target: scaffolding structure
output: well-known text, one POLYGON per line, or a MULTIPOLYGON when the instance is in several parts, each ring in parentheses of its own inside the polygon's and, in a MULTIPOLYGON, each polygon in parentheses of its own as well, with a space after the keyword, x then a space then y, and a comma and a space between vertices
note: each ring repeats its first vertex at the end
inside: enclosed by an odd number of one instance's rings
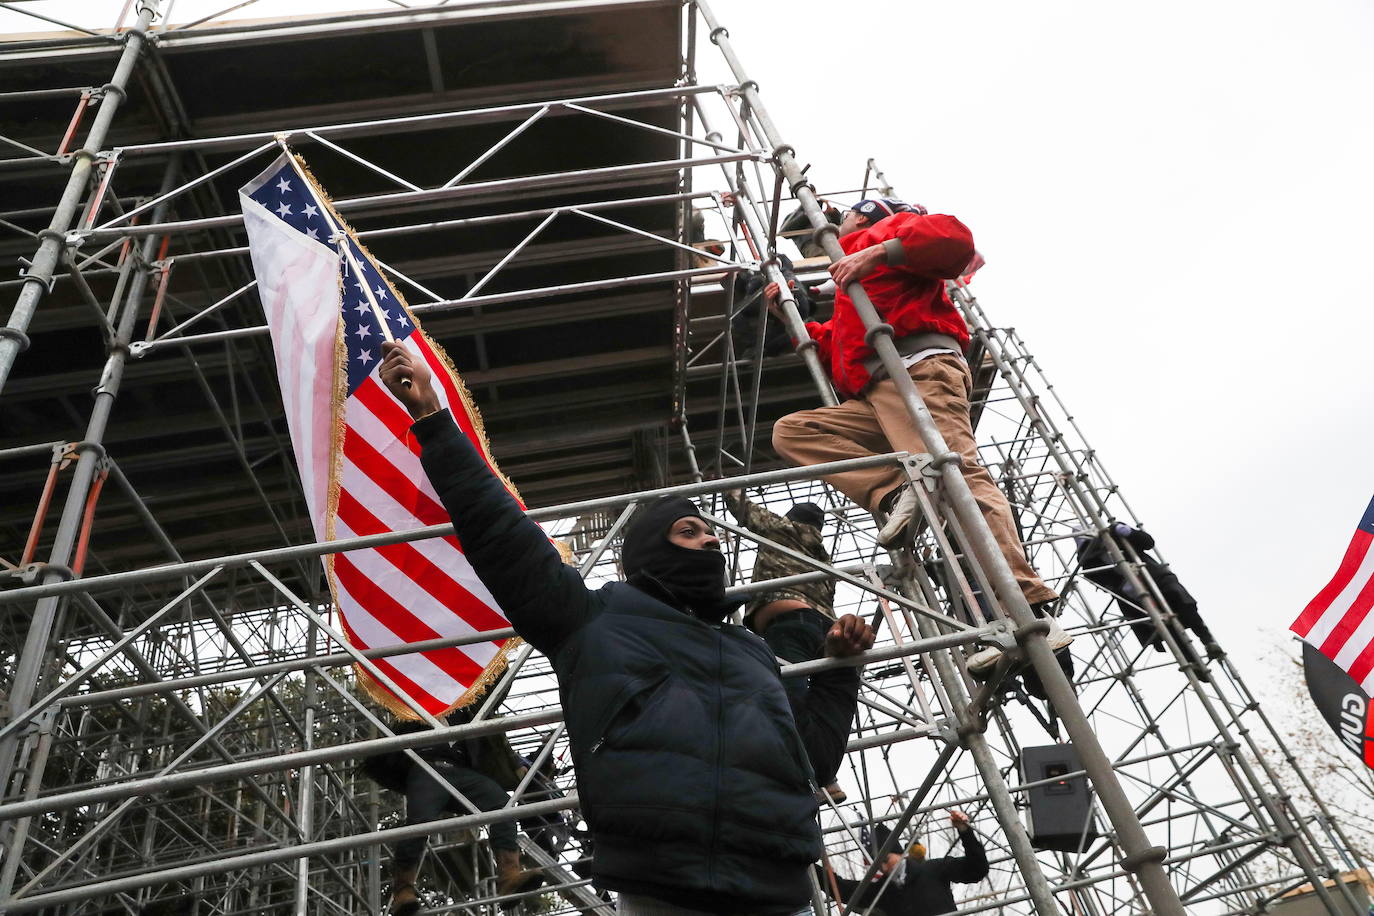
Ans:
MULTIPOLYGON (((758 298, 736 300, 736 274, 780 280, 779 225, 800 206, 828 257, 797 260, 802 281, 819 279, 839 248, 801 161, 779 133, 721 24, 702 0, 481 0, 309 20, 167 24, 160 0, 138 0, 115 27, 33 36, 0 50, 0 102, 0 246, 23 265, 0 289, 14 304, 0 333, 0 678, 8 711, 0 728, 0 913, 129 914, 166 912, 374 914, 386 908, 390 843, 434 833, 423 878, 431 912, 490 912, 519 901, 498 896, 479 827, 500 820, 550 818, 553 842, 521 841, 549 883, 523 900, 546 912, 614 910, 583 874, 586 849, 553 672, 538 653, 521 653, 470 724, 401 734, 352 688, 352 670, 382 656, 510 636, 510 630, 359 653, 338 634, 318 569, 323 553, 445 535, 447 527, 315 544, 295 473, 234 190, 289 142, 301 151, 432 334, 452 352, 488 421, 494 451, 549 531, 565 536, 589 582, 615 579, 615 543, 634 506, 665 492, 698 497, 726 538, 737 596, 767 590, 750 575, 765 538, 734 523, 719 494, 735 487, 778 511, 802 499, 825 506, 831 563, 805 562, 837 583, 836 609, 873 619, 880 639, 864 658, 859 711, 840 778, 850 799, 820 812, 830 868, 870 878, 876 866, 860 835, 877 823, 942 855, 954 843, 942 812, 962 806, 990 851, 990 877, 965 889, 959 913, 1261 913, 1309 882, 1330 914, 1363 913, 1339 874, 1365 867, 1228 657, 1201 653, 1134 552, 1109 540, 1112 565, 1146 597, 1131 611, 1083 576, 1075 539, 1140 522, 1014 329, 993 324, 965 283, 950 288, 970 327, 979 453, 1016 512, 1028 558, 1062 597, 1060 619, 1073 635, 1074 683, 1065 680, 914 388, 903 393, 930 454, 899 453, 810 468, 786 468, 770 451, 768 429, 780 415, 836 400, 813 348, 774 357, 735 342, 736 314, 771 320, 758 298), (506 809, 402 827, 402 800, 362 774, 364 756, 500 732, 533 764, 506 809), (1036 850, 1023 820, 1030 780, 1018 770, 1022 747, 1072 740, 1094 793, 1094 817, 1075 852, 1036 850), (902 468, 920 497, 922 526, 909 548, 879 549, 874 518, 820 482, 826 472, 880 464, 902 468), (978 642, 1008 650, 990 681, 970 678, 963 657, 978 642), (697 52, 721 53, 730 84, 698 84, 697 52), (1053 703, 1028 697, 1011 665, 1033 665, 1053 703), (1162 639, 1162 652, 1138 644, 1139 614, 1162 639), (692 234, 695 215, 708 218, 719 252, 692 234), (298 92, 279 83, 313 62, 298 92), (1294 802, 1292 785, 1318 801, 1312 810, 1294 802)), ((858 289, 854 301, 892 378, 904 378, 887 328, 858 289)), ((843 202, 893 190, 871 161, 861 185, 820 195, 843 202)), ((823 660, 790 667, 794 675, 846 662, 823 660)), ((801 317, 785 293, 786 323, 797 333, 801 317)))

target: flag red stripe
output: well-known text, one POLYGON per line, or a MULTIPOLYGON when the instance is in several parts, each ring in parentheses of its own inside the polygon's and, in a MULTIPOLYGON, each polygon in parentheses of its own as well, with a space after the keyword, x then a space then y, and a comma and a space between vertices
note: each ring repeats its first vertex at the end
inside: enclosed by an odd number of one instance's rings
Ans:
POLYGON ((426 494, 393 464, 372 446, 365 438, 350 428, 345 433, 343 448, 345 457, 403 508, 413 513, 423 525, 447 524, 451 520, 443 507, 426 494))
MULTIPOLYGON (((411 544, 401 543, 372 548, 400 571, 467 623, 479 631, 505 628, 510 624, 504 617, 466 589, 411 544)), ((387 532, 387 527, 347 492, 340 491, 337 515, 355 535, 362 536, 387 532)))
POLYGON ((1350 583, 1374 540, 1374 536, 1358 529, 1349 545, 1338 570, 1333 578, 1307 606, 1290 628, 1301 637, 1306 637, 1334 600, 1350 583))
MULTIPOLYGON (((401 672, 389 658, 372 659, 373 664, 408 694, 411 699, 417 700, 426 711, 434 714, 444 711, 450 705, 433 696, 401 672)), ((340 614, 340 621, 351 644, 362 649, 370 648, 349 626, 344 615, 340 614)), ((369 671, 359 668, 359 674, 390 694, 397 695, 376 679, 369 671)))
MULTIPOLYGON (((493 474, 497 474, 480 443, 482 439, 476 430, 472 419, 460 396, 458 389, 448 368, 433 349, 423 334, 416 333, 411 338, 428 364, 434 377, 439 379, 448 400, 450 411, 459 427, 473 444, 493 474)), ((525 504, 517 498, 523 509, 525 504)))
MULTIPOLYGON (((340 582, 355 600, 404 642, 409 643, 441 638, 445 635, 434 630, 396 601, 359 569, 345 553, 335 557, 335 570, 340 582)), ((472 684, 481 673, 483 668, 456 647, 425 651, 423 655, 453 678, 465 684, 472 684)))
POLYGON ((420 445, 409 429, 413 420, 408 413, 383 387, 374 375, 368 377, 354 392, 353 397, 368 410, 418 457, 420 453, 420 445))
POLYGON ((1363 621, 1374 603, 1374 578, 1370 578, 1364 585, 1351 604, 1342 612, 1338 609, 1329 609, 1328 614, 1332 616, 1341 612, 1341 617, 1318 649, 1325 655, 1334 660, 1344 647, 1346 643, 1363 621))
POLYGON ((423 334, 417 333, 412 336, 412 341, 429 366, 431 372, 443 389, 448 403, 458 425, 469 439, 475 443, 478 441, 475 428, 463 405, 458 389, 449 372, 448 368, 433 349, 423 334))
MULTIPOLYGON (((1348 673, 1356 682, 1362 684, 1365 679, 1374 667, 1374 640, 1371 640, 1351 663, 1348 673)), ((1322 654, 1326 654, 1324 645, 1322 654)), ((1328 656, 1334 659, 1334 654, 1328 656)))

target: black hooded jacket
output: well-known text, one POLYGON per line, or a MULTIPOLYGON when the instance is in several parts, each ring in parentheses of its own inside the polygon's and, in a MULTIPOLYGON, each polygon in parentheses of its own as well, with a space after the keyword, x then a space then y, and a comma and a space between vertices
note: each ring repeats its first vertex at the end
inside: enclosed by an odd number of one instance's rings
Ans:
POLYGON ((975 883, 987 877, 990 868, 983 845, 972 829, 958 832, 964 855, 922 860, 906 859, 903 881, 885 881, 880 877, 862 890, 857 880, 834 876, 845 904, 855 912, 862 912, 874 903, 871 896, 877 887, 885 887, 874 905, 887 916, 935 916, 957 910, 950 883, 975 883))
POLYGON ((1183 625, 1194 632, 1204 641, 1212 641, 1210 631, 1199 612, 1197 603, 1170 568, 1145 552, 1155 548, 1154 538, 1144 531, 1117 521, 1109 534, 1098 537, 1078 536, 1077 553, 1086 578, 1116 596, 1124 616, 1133 621, 1132 627, 1142 645, 1152 646, 1158 651, 1165 651, 1163 639, 1147 612, 1141 608, 1146 596, 1137 593, 1126 576, 1115 567, 1103 538, 1110 536, 1130 545, 1136 552, 1149 575, 1172 611, 1183 625))
POLYGON ((676 607, 667 590, 654 595, 622 582, 591 591, 497 480, 445 410, 414 423, 426 472, 449 513, 467 558, 522 637, 550 659, 558 679, 583 815, 594 838, 593 874, 599 886, 720 913, 791 913, 809 900, 808 865, 822 853, 805 732, 849 727, 858 681, 851 667, 811 678, 816 708, 836 709, 848 704, 847 717, 820 715, 803 706, 793 716, 773 655, 761 639, 739 626, 708 623, 676 607))

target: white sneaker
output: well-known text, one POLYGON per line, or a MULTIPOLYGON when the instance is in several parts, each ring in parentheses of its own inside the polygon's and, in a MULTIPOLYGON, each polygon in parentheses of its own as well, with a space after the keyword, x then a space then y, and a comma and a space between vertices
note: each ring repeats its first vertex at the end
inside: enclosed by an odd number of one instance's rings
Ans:
POLYGON ((886 522, 878 533, 877 540, 880 545, 886 547, 892 546, 899 540, 914 516, 918 505, 916 494, 908 487, 903 489, 891 511, 886 522))
POLYGON ((1050 616, 1048 619, 1050 626, 1049 632, 1045 636, 1050 649, 1055 652, 1065 648, 1073 642, 1074 637, 1067 632, 1059 623, 1056 617, 1050 616))
MULTIPOLYGON (((981 677, 990 673, 1002 656, 1002 649, 991 645, 976 652, 967 658, 966 665, 970 674, 981 677)), ((1073 636, 1066 632, 1055 617, 1047 617, 1050 627, 1046 639, 1051 651, 1056 652, 1065 648, 1073 642, 1073 636)))

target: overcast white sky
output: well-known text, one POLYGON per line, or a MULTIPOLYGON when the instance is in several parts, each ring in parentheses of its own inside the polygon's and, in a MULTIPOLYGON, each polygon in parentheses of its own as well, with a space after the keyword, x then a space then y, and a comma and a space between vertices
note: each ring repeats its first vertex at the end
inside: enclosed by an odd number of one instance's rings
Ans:
MULTIPOLYGON (((1254 660, 1330 576, 1374 487, 1369 351, 1374 335, 1368 276, 1374 242, 1374 121, 1368 116, 1374 77, 1374 5, 1358 0, 1121 3, 988 0, 977 3, 715 0, 714 5, 786 137, 822 186, 853 186, 873 155, 902 195, 965 220, 989 261, 973 288, 995 322, 1017 327, 1229 649, 1248 664, 1253 687, 1263 692, 1266 672, 1254 660)), ((121 2, 49 0, 28 7, 108 27, 121 2)), ((237 15, 376 8, 379 1, 262 0, 237 15)), ((178 0, 174 19, 185 21, 228 6, 228 1, 178 0)), ((20 24, 0 13, 0 29, 20 24)))

